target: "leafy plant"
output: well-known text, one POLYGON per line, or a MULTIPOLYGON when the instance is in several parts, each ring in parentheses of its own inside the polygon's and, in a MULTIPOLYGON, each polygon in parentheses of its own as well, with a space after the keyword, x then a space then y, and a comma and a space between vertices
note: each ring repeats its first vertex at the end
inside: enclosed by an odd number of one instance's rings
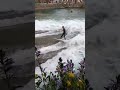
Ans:
POLYGON ((44 69, 40 66, 41 75, 35 75, 36 77, 36 89, 39 90, 86 90, 86 85, 87 85, 84 77, 85 71, 84 73, 85 69, 84 71, 85 67, 85 63, 83 62, 84 63, 80 63, 80 68, 77 70, 80 71, 78 76, 77 73, 76 75, 74 68, 74 62, 73 64, 72 60, 67 60, 66 64, 64 61, 63 63, 63 61, 61 57, 60 56, 58 64, 56 68, 56 71, 54 73, 50 72, 50 73, 45 72, 45 69, 44 69))
POLYGON ((103 87, 107 90, 120 90, 120 73, 118 76, 117 75, 115 80, 111 80, 111 82, 107 87, 103 87))
POLYGON ((80 64, 79 62, 80 67, 78 69, 78 73, 75 73, 74 66, 74 62, 73 64, 72 60, 67 60, 66 64, 65 61, 64 63, 61 57, 59 59, 58 64, 56 68, 56 71, 52 73, 53 72, 47 73, 45 70, 45 68, 42 68, 40 63, 39 62, 38 58, 40 55, 40 51, 37 50, 37 48, 35 48, 35 52, 36 50, 35 54, 37 58, 36 60, 38 61, 39 66, 41 74, 39 75, 35 74, 35 78, 36 84, 35 82, 36 88, 38 90, 93 90, 93 88, 91 88, 88 80, 86 79, 85 78, 85 58, 80 64))
POLYGON ((84 90, 93 90, 93 89, 90 85, 88 80, 86 78, 85 80, 86 88, 85 86, 86 89, 84 90))
POLYGON ((13 67, 12 65, 14 62, 12 58, 10 58, 6 57, 6 52, 2 50, 0 50, 0 68, 1 78, 5 80, 6 80, 7 85, 9 89, 11 89, 10 82, 10 80, 13 76, 12 72, 11 74, 10 72, 13 67))
POLYGON ((10 80, 14 78, 14 72, 12 71, 13 69, 13 64, 14 62, 12 58, 8 58, 6 54, 6 51, 5 51, 1 49, 0 52, 0 78, 6 81, 7 86, 8 90, 16 90, 18 88, 23 87, 18 85, 19 86, 12 86, 12 84, 10 82, 12 81, 10 80))

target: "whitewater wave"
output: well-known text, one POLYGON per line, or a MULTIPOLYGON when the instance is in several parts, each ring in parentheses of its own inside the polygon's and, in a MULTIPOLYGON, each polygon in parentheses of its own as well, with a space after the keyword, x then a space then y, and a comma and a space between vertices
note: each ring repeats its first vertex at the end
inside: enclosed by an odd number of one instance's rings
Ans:
MULTIPOLYGON (((38 21, 40 20, 35 20, 35 31, 48 31, 43 33, 37 34, 36 33, 35 37, 41 37, 45 36, 52 35, 60 34, 61 32, 61 27, 64 26, 65 26, 67 33, 66 37, 67 39, 63 42, 59 42, 55 44, 48 46, 40 48, 39 49, 43 55, 44 54, 45 54, 49 52, 56 51, 62 49, 61 51, 57 53, 57 55, 52 58, 47 60, 45 63, 41 64, 42 67, 47 69, 45 70, 48 72, 52 72, 50 71, 54 72, 56 69, 56 67, 58 63, 59 58, 60 56, 63 60, 63 62, 68 62, 66 61, 72 59, 75 65, 75 68, 77 71, 78 67, 79 64, 78 63, 82 61, 85 56, 85 21, 84 19, 80 19, 66 20, 62 19, 64 20, 58 20, 60 21, 54 20, 44 20, 38 21), (65 49, 63 49, 64 47, 65 49)), ((40 71, 38 67, 36 67, 36 74, 40 74, 40 71)))

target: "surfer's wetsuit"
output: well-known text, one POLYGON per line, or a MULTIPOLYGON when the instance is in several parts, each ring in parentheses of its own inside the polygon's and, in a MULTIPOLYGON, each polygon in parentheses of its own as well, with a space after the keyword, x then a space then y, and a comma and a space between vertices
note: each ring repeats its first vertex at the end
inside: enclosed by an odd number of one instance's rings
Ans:
POLYGON ((64 37, 65 40, 66 38, 65 39, 66 33, 66 31, 63 25, 62 29, 63 27, 63 35, 62 33, 61 38, 64 37))

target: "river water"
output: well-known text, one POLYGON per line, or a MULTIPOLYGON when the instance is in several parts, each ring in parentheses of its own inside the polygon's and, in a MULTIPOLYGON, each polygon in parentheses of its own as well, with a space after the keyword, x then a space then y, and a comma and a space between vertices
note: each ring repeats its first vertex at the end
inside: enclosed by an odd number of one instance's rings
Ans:
MULTIPOLYGON (((41 52, 41 54, 46 54, 55 51, 60 50, 62 51, 57 52, 56 55, 47 60, 43 63, 40 65, 44 68, 46 68, 46 71, 49 72, 51 71, 54 72, 57 65, 57 64, 59 57, 62 57, 64 63, 65 62, 68 60, 72 59, 75 64, 75 69, 79 68, 78 67, 78 63, 82 61, 85 56, 85 11, 81 9, 53 9, 51 10, 47 10, 37 11, 35 17, 36 15, 35 24, 35 31, 37 32, 41 32, 43 33, 39 33, 35 34, 35 38, 41 38, 55 35, 56 36, 61 34, 62 32, 61 27, 64 26, 65 26, 66 32, 67 30, 66 40, 62 39, 62 41, 59 41, 55 43, 49 45, 42 46, 39 48, 38 48, 41 52)), ((35 70, 37 74, 40 74, 39 68, 37 66, 35 70)), ((44 42, 50 42, 49 37, 47 40, 47 37, 45 41, 44 39, 44 42)), ((55 37, 51 37, 51 43, 52 42, 53 42, 55 37)), ((40 42, 42 45, 41 39, 40 42)))

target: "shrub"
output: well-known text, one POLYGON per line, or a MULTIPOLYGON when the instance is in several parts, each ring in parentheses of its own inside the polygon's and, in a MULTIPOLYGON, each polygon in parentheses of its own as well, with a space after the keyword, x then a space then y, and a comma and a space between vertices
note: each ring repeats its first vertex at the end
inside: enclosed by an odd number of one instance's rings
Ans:
POLYGON ((67 60, 67 61, 66 65, 65 62, 64 64, 62 59, 60 56, 58 64, 56 68, 56 70, 53 74, 51 71, 48 75, 46 71, 45 73, 45 69, 43 69, 40 65, 41 75, 35 75, 36 83, 36 89, 41 90, 85 90, 86 86, 85 77, 84 78, 85 74, 85 66, 84 59, 82 63, 78 63, 80 64, 79 70, 78 68, 79 73, 75 73, 74 68, 74 62, 73 64, 72 60, 67 60))
POLYGON ((115 80, 111 80, 111 82, 107 87, 103 87, 107 90, 120 90, 120 73, 118 76, 117 75, 115 80))

